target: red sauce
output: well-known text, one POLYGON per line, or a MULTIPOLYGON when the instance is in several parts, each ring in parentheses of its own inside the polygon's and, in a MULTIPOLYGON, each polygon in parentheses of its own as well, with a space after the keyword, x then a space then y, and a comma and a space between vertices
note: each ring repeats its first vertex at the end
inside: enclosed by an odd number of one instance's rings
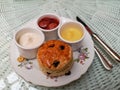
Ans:
POLYGON ((57 27, 59 23, 59 21, 57 19, 53 18, 46 17, 42 19, 38 22, 39 27, 43 29, 49 30, 57 27))

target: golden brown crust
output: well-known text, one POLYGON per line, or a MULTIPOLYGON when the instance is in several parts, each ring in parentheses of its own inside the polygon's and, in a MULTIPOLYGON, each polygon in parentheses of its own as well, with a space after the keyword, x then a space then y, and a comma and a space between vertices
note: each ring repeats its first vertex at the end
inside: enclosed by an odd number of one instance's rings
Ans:
POLYGON ((67 65, 68 67, 69 63, 71 66, 72 60, 72 51, 71 47, 67 44, 59 40, 50 40, 46 42, 38 49, 37 57, 39 64, 43 71, 47 71, 54 72, 60 71, 66 68, 67 65))
POLYGON ((59 69, 64 67, 64 65, 66 65, 69 61, 71 58, 72 51, 70 46, 67 44, 59 40, 52 40, 48 41, 41 46, 38 51, 37 57, 40 62, 40 63, 44 65, 44 67, 51 69, 57 69, 58 68, 59 69), (60 62, 58 63, 60 64, 56 67, 54 67, 53 63, 56 61, 60 62))

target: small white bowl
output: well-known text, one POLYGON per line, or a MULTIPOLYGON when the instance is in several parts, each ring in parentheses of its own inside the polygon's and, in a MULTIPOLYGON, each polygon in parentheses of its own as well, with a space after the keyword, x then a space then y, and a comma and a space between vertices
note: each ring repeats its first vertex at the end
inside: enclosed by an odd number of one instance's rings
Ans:
POLYGON ((42 15, 38 18, 37 22, 37 26, 39 30, 43 31, 43 32, 45 35, 45 40, 50 40, 57 39, 58 38, 57 31, 61 24, 61 19, 58 15, 51 13, 47 13, 42 15), (50 29, 41 28, 39 24, 42 19, 46 19, 44 18, 54 19, 58 21, 58 25, 54 28, 50 29))
POLYGON ((45 37, 42 31, 31 28, 24 28, 19 30, 15 33, 14 38, 14 40, 16 45, 18 48, 20 55, 28 59, 32 59, 36 57, 38 48, 43 44, 45 37), (28 47, 29 45, 30 47, 28 47), (30 45, 31 43, 31 46, 30 45))
POLYGON ((73 49, 74 50, 75 50, 81 47, 81 43, 85 36, 85 31, 86 31, 84 26, 82 24, 75 21, 71 21, 67 22, 63 23, 63 24, 58 30, 58 35, 61 40, 71 45, 73 49))

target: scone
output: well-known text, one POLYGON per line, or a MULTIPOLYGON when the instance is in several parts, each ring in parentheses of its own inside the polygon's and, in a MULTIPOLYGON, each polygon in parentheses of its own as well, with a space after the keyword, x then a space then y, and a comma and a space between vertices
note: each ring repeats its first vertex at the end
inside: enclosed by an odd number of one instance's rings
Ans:
POLYGON ((46 42, 38 49, 37 58, 37 59, 39 63, 41 71, 45 74, 51 76, 59 76, 63 75, 68 72, 69 72, 73 64, 73 55, 71 46, 70 46, 67 44, 59 40, 50 40, 46 42))

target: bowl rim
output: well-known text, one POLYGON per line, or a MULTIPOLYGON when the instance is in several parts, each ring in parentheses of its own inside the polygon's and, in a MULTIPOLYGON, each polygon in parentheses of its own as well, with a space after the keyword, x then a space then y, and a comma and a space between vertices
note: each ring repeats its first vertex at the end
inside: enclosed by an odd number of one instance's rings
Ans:
POLYGON ((62 20, 61 22, 61 17, 56 14, 50 13, 44 13, 46 14, 42 14, 42 15, 38 17, 36 24, 37 23, 38 30, 39 29, 44 32, 49 32, 57 30, 61 25, 62 20), (48 16, 52 16, 56 18, 59 22, 59 23, 55 28, 51 29, 45 29, 41 28, 38 24, 41 19, 45 17, 50 17, 48 16))
POLYGON ((83 40, 85 36, 86 30, 84 26, 80 23, 79 23, 76 21, 70 21, 63 23, 59 29, 58 30, 58 37, 63 41, 70 44, 75 43, 77 43, 83 40), (60 31, 61 33, 61 28, 66 25, 71 23, 80 25, 80 27, 82 27, 83 34, 81 38, 78 40, 74 41, 70 41, 66 40, 61 36, 60 31))
POLYGON ((25 50, 30 50, 35 49, 41 46, 43 43, 45 39, 44 33, 41 31, 34 28, 26 27, 21 29, 20 29, 14 33, 14 41, 16 45, 20 48, 24 49, 25 50), (40 43, 37 45, 33 47, 29 48, 27 48, 23 46, 18 43, 17 38, 19 38, 21 35, 17 37, 17 35, 21 34, 20 33, 24 32, 23 33, 25 32, 26 34, 27 32, 40 33, 37 35, 41 35, 42 36, 41 40, 42 39, 40 43))

